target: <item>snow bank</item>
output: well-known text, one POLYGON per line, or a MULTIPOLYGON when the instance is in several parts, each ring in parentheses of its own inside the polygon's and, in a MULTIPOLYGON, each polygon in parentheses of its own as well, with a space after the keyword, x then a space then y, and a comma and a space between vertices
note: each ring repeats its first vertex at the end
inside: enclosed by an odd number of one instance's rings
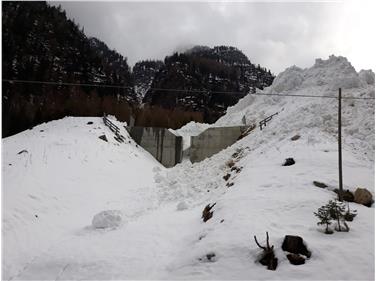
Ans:
POLYGON ((122 212, 118 210, 107 210, 99 213, 94 216, 92 222, 92 226, 95 228, 112 228, 120 226, 122 223, 122 212))
POLYGON ((176 130, 170 129, 169 130, 173 133, 179 136, 183 136, 183 150, 188 149, 186 148, 190 147, 191 136, 196 136, 200 134, 208 128, 210 127, 210 124, 202 123, 191 121, 182 127, 176 130))
MULTIPOLYGON (((259 93, 272 94, 277 94, 277 96, 267 96, 247 95, 234 106, 227 109, 227 113, 216 122, 214 126, 220 126, 240 124, 243 117, 253 122, 257 122, 277 112, 281 112, 269 122, 279 121, 280 127, 272 133, 281 137, 300 131, 305 128, 318 128, 330 134, 334 137, 337 133, 337 121, 338 103, 337 99, 288 97, 282 96, 283 94, 294 95, 331 96, 338 96, 338 87, 342 87, 343 97, 374 97, 374 84, 368 84, 363 81, 372 81, 372 72, 362 72, 358 74, 345 57, 330 56, 328 60, 317 59, 313 66, 304 70, 297 67, 290 67, 276 77, 272 85, 259 93)), ((374 100, 343 100, 342 123, 344 132, 343 136, 345 144, 352 147, 359 156, 373 158, 374 144, 374 100)), ((272 139, 270 130, 265 130, 265 141, 272 139)))
POLYGON ((375 75, 373 71, 371 70, 361 70, 359 73, 359 75, 360 79, 366 83, 366 84, 373 85, 375 84, 375 75))

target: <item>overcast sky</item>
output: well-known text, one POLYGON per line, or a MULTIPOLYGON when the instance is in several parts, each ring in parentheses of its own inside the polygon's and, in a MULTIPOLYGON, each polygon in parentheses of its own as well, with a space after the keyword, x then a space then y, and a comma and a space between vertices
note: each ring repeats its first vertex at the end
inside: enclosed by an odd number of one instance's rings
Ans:
POLYGON ((332 54, 346 56, 358 71, 363 68, 374 70, 376 58, 374 1, 356 0, 352 1, 318 2, 177 2, 53 2, 54 5, 60 4, 66 11, 68 16, 84 27, 86 35, 97 37, 106 43, 111 49, 115 49, 127 58, 130 65, 142 59, 162 59, 176 50, 180 50, 195 45, 206 45, 212 47, 218 45, 229 45, 237 47, 245 53, 253 63, 259 63, 276 74, 290 66, 308 67, 313 65, 315 58, 326 58, 332 54))

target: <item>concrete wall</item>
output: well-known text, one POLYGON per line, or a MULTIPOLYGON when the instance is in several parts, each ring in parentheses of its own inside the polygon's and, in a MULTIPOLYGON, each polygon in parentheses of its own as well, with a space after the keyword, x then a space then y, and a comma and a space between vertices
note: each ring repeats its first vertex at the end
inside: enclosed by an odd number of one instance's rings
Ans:
POLYGON ((192 136, 191 139, 190 155, 190 159, 192 163, 201 161, 215 154, 236 142, 242 133, 247 130, 250 126, 236 126, 234 127, 215 127, 209 128, 197 136, 192 136))
POLYGON ((160 163, 166 167, 172 167, 178 163, 180 163, 182 159, 182 136, 177 136, 172 133, 167 129, 163 128, 145 127, 126 127, 126 128, 130 135, 135 141, 138 144, 155 157, 160 163))

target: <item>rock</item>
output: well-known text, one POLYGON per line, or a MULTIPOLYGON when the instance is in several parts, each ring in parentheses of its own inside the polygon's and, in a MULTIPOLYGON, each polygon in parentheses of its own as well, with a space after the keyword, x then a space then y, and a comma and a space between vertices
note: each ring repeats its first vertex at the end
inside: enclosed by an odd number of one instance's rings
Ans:
POLYGON ((211 205, 209 204, 205 207, 202 213, 202 218, 204 223, 205 222, 212 218, 213 214, 214 211, 210 211, 212 210, 212 208, 217 204, 215 203, 211 205))
POLYGON ((91 121, 87 122, 87 125, 92 125, 93 123, 94 122, 91 121))
MULTIPOLYGON (((342 192, 342 199, 345 201, 350 202, 354 202, 354 195, 351 191, 347 190, 343 191, 342 192)), ((334 192, 337 194, 339 194, 339 189, 334 189, 334 192)))
POLYGON ((230 178, 231 174, 225 174, 227 175, 223 176, 223 179, 226 181, 230 178))
POLYGON ((357 188, 354 194, 354 202, 365 205, 365 206, 369 207, 371 206, 373 202, 373 198, 371 192, 369 191, 365 188, 357 188))
POLYGON ((101 139, 107 142, 108 142, 106 135, 102 135, 98 137, 100 138, 98 139, 101 139))
POLYGON ((300 135, 296 134, 298 135, 296 135, 292 137, 291 138, 292 141, 296 141, 296 140, 300 139, 300 135))
POLYGON ((295 162, 293 158, 288 158, 284 161, 286 162, 282 165, 285 166, 290 166, 295 164, 295 162))
POLYGON ((298 254, 287 254, 287 257, 291 264, 296 265, 300 265, 305 263, 305 258, 302 256, 298 254))
POLYGON ((316 187, 323 188, 327 188, 328 186, 324 183, 319 182, 317 181, 313 181, 313 183, 316 187))
POLYGON ((183 201, 181 202, 177 205, 177 210, 180 211, 188 209, 188 206, 186 202, 183 201))
POLYGON ((286 235, 283 242, 282 247, 283 250, 295 254, 300 254, 304 255, 308 258, 312 257, 311 256, 311 252, 309 251, 304 243, 302 238, 298 236, 286 235))
POLYGON ((20 154, 19 155, 23 153, 28 153, 28 151, 24 149, 24 150, 21 151, 16 154, 20 154))
POLYGON ((95 228, 111 228, 120 226, 122 222, 122 214, 120 211, 116 210, 106 210, 99 213, 94 216, 92 222, 92 226, 95 228))

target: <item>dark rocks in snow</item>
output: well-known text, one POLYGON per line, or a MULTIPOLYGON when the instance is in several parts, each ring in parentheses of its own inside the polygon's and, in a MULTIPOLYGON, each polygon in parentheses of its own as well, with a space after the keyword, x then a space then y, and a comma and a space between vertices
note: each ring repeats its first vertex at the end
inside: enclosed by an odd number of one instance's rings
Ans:
POLYGON ((216 254, 213 252, 209 252, 211 253, 207 253, 204 257, 199 258, 200 261, 209 262, 214 262, 218 259, 216 259, 216 254))
POLYGON ((298 135, 296 135, 292 137, 291 138, 292 141, 296 141, 296 140, 300 139, 301 136, 297 134, 298 135))
POLYGON ((239 173, 242 169, 242 167, 237 167, 235 166, 231 168, 231 171, 236 171, 234 172, 239 173))
POLYGON ((229 168, 232 168, 235 164, 234 160, 230 159, 232 160, 227 161, 226 164, 229 168))
POLYGON ((371 192, 369 191, 365 188, 357 188, 354 194, 354 202, 359 203, 357 204, 362 204, 370 208, 373 202, 373 198, 371 192))
POLYGON ((311 253, 307 248, 303 241, 303 239, 299 236, 286 235, 283 242, 282 247, 283 250, 294 254, 301 254, 309 258, 311 257, 311 253))
POLYGON ((317 187, 322 188, 326 188, 329 186, 324 183, 316 181, 313 181, 313 184, 317 187))
POLYGON ((291 264, 296 265, 306 264, 305 263, 305 258, 302 256, 298 254, 287 254, 287 257, 291 264))
POLYGON ((223 176, 223 179, 226 181, 230 178, 231 174, 225 174, 227 175, 223 176))
POLYGON ((92 125, 93 123, 94 122, 91 121, 87 122, 87 125, 92 125))
POLYGON ((25 149, 17 153, 19 155, 24 153, 28 153, 29 152, 25 149))
POLYGON ((232 182, 230 182, 225 185, 228 187, 230 187, 234 185, 234 183, 232 182))
POLYGON ((202 218, 204 223, 205 222, 212 218, 213 214, 214 211, 211 211, 212 209, 216 204, 215 202, 213 205, 208 204, 204 209, 202 213, 202 218))
MULTIPOLYGON (((350 202, 354 202, 354 195, 351 191, 347 190, 343 190, 345 191, 342 191, 342 199, 345 201, 350 202)), ((339 189, 334 189, 334 192, 337 194, 339 194, 339 189)))
POLYGON ((223 219, 219 222, 222 223, 224 222, 224 219, 223 219))
POLYGON ((288 158, 284 161, 286 162, 281 166, 290 166, 295 164, 295 160, 292 158, 288 158))
POLYGON ((102 135, 98 137, 100 138, 98 139, 100 139, 104 141, 108 142, 108 140, 106 136, 107 135, 102 135))

